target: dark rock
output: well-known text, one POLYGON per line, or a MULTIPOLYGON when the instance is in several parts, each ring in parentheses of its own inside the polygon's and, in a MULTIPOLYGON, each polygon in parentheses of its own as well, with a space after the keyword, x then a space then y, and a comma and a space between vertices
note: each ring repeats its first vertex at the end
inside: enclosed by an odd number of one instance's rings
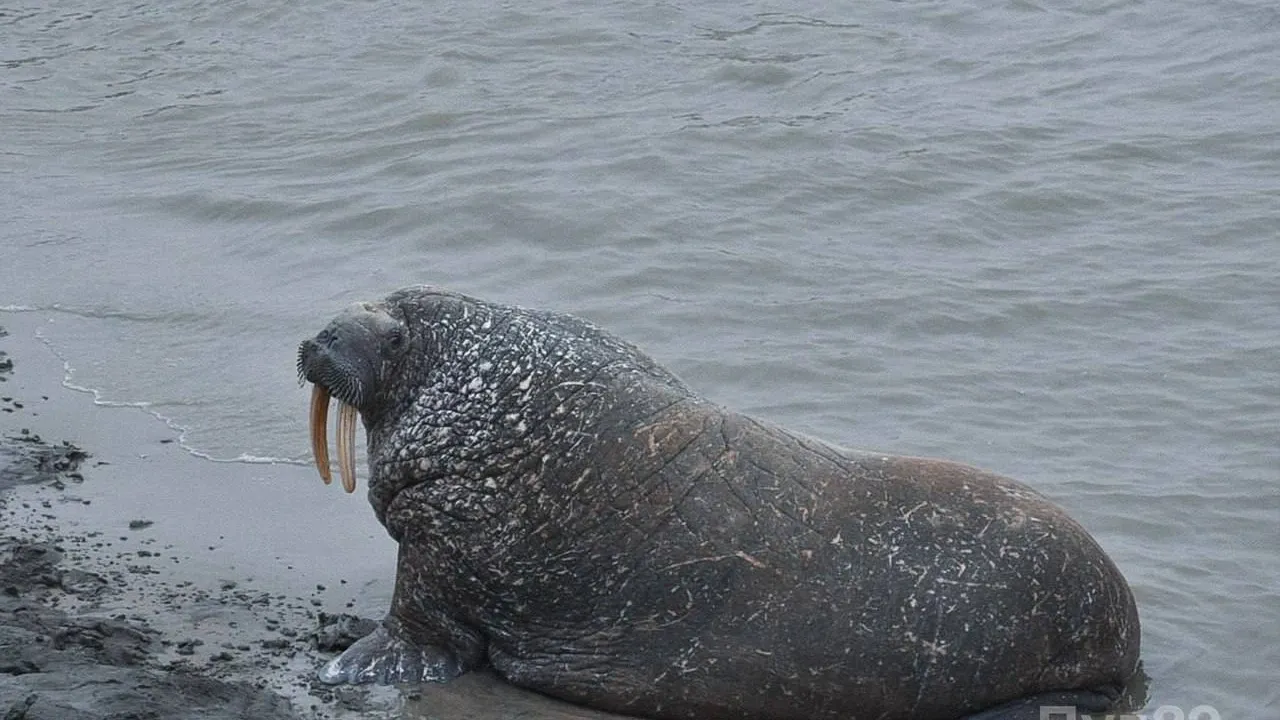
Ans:
POLYGON ((317 628, 310 636, 313 648, 325 652, 339 652, 346 649, 357 640, 368 634, 377 628, 377 621, 346 613, 336 614, 320 613, 317 628))

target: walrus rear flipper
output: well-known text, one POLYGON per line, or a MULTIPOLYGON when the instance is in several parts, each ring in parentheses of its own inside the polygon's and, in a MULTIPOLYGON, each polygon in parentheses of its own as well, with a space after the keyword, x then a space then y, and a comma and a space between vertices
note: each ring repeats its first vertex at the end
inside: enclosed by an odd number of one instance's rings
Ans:
POLYGON ((1092 690, 1055 691, 1022 698, 967 716, 961 720, 1083 720, 1083 716, 1095 713, 1103 713, 1111 708, 1119 694, 1114 688, 1092 690))

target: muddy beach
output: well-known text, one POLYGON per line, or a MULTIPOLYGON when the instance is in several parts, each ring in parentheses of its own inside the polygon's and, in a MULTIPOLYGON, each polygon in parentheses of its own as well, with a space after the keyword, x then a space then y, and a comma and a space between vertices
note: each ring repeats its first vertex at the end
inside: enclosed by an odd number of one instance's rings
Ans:
MULTIPOLYGON (((68 510, 93 504, 83 489, 100 480, 111 454, 47 431, 72 404, 79 413, 92 412, 92 400, 47 383, 54 359, 34 343, 18 341, 19 351, 10 351, 15 338, 0 330, 0 716, 8 720, 69 720, 190 718, 276 720, 329 717, 378 709, 365 690, 336 691, 311 683, 311 670, 368 629, 372 621, 341 613, 329 614, 320 598, 268 592, 229 568, 226 576, 201 583, 174 571, 188 558, 148 534, 161 518, 123 517, 107 528, 86 528, 68 520, 68 510)), ((174 444, 174 438, 156 437, 161 450, 174 444)))

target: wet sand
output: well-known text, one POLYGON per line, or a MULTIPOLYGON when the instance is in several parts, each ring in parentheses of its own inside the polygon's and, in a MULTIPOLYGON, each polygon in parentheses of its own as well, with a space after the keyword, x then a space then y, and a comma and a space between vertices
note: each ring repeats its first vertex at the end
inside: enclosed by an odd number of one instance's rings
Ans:
POLYGON ((313 669, 370 627, 371 621, 340 612, 354 601, 326 598, 322 583, 309 595, 280 592, 281 582, 259 582, 241 559, 215 572, 219 547, 208 545, 209 558, 192 558, 191 549, 162 541, 165 517, 86 512, 105 492, 94 484, 118 480, 117 463, 164 457, 150 466, 164 475, 209 476, 209 463, 182 452, 171 430, 147 414, 112 407, 115 429, 135 438, 135 446, 98 448, 50 428, 80 425, 98 410, 90 397, 61 386, 59 362, 37 340, 0 332, 0 585, 0 716, 8 720, 94 720, 110 718, 187 718, 275 720, 393 714, 400 700, 392 689, 318 687, 311 679, 313 669))

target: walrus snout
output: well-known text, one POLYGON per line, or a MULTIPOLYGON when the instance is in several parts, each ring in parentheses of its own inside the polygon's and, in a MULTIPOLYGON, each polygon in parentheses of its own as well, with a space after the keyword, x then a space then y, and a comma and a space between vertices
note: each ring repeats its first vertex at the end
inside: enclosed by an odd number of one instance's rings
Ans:
POLYGON ((299 345, 297 367, 300 380, 313 383, 310 413, 310 431, 313 457, 323 481, 328 485, 331 481, 327 437, 328 408, 331 398, 337 398, 340 403, 336 434, 338 466, 344 489, 350 494, 356 487, 354 441, 357 411, 367 411, 374 401, 384 363, 402 349, 404 336, 401 324, 378 306, 368 303, 359 303, 346 309, 314 338, 305 340, 299 345))
POLYGON ((299 378, 325 387, 337 398, 358 408, 364 407, 370 399, 370 388, 376 384, 379 363, 376 347, 370 349, 371 341, 363 327, 335 327, 336 321, 314 338, 303 341, 299 346, 298 361, 299 378))

